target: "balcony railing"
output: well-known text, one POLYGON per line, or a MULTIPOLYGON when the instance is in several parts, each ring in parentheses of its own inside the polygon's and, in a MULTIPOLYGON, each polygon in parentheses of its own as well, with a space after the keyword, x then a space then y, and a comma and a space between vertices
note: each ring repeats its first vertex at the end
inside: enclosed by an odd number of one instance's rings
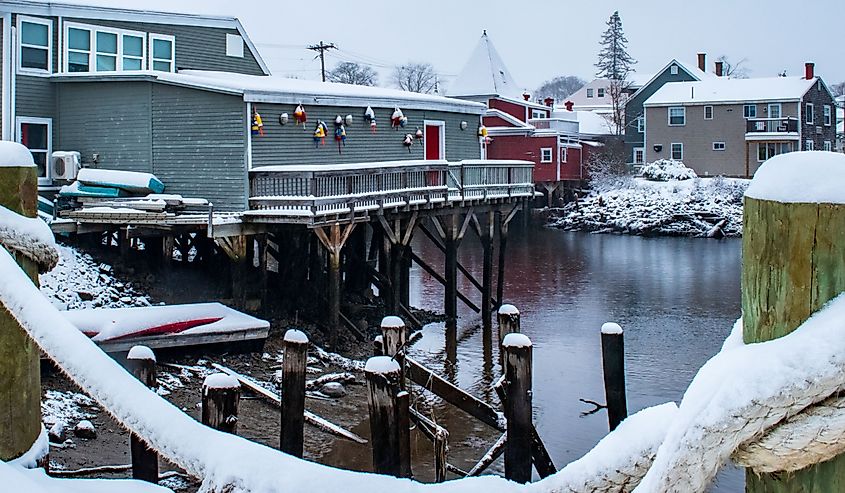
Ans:
POLYGON ((769 133, 798 133, 798 122, 797 118, 791 117, 785 117, 783 118, 752 118, 747 120, 746 133, 750 134, 769 133))
POLYGON ((533 164, 525 161, 471 160, 452 163, 445 161, 410 161, 403 161, 337 165, 284 166, 259 167, 250 171, 250 210, 247 215, 266 217, 272 216, 297 217, 310 221, 318 217, 349 214, 366 215, 368 211, 425 204, 440 205, 467 200, 487 200, 515 197, 530 197, 534 195, 533 164))
POLYGON ((579 125, 577 121, 569 120, 558 118, 549 118, 545 119, 529 119, 528 123, 538 129, 549 129, 571 134, 577 134, 579 130, 579 125))

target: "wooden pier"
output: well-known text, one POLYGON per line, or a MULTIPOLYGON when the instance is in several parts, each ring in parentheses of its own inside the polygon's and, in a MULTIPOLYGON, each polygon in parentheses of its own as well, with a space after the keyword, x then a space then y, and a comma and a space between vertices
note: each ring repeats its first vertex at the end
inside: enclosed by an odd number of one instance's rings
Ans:
POLYGON ((249 172, 248 209, 240 213, 216 213, 211 203, 203 210, 171 215, 163 211, 78 209, 61 213, 53 229, 58 232, 111 234, 119 245, 131 245, 134 238, 139 238, 169 261, 176 248, 185 260, 192 246, 200 257, 208 257, 212 249, 224 252, 230 260, 235 304, 243 304, 250 295, 246 292, 257 285, 260 298, 265 305, 272 305, 277 293, 301 296, 307 292, 323 300, 330 344, 335 344, 339 327, 346 326, 355 334, 354 326, 340 311, 344 293, 360 293, 375 284, 388 312, 409 315, 408 280, 411 263, 416 262, 445 286, 444 310, 449 332, 455 329, 458 299, 482 314, 485 327, 491 327, 493 310, 502 298, 506 263, 505 248, 511 219, 534 199, 533 163, 525 161, 467 160, 458 162, 409 160, 358 164, 258 167, 249 172), (482 243, 484 254, 482 282, 475 280, 458 261, 458 250, 468 231, 473 230, 482 243), (419 229, 445 253, 445 263, 440 270, 412 251, 411 240, 419 229), (477 301, 457 290, 458 271, 468 276, 480 294, 477 301), (493 295, 493 247, 498 240, 497 296, 493 295), (276 272, 269 271, 270 258, 279 266, 276 272))

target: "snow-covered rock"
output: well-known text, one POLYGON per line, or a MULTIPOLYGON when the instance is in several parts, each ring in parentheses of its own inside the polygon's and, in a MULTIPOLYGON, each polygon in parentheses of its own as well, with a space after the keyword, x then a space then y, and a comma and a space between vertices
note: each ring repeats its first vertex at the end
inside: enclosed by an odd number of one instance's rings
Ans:
POLYGON ((88 420, 81 420, 74 428, 74 433, 77 437, 87 439, 95 439, 97 435, 96 429, 92 422, 88 420))
POLYGON ((687 180, 697 178, 695 171, 690 168, 686 167, 682 161, 666 159, 661 159, 644 165, 641 171, 641 176, 648 180, 656 181, 687 180))
POLYGON ((749 180, 715 177, 681 181, 659 182, 637 179, 622 182, 617 188, 595 192, 554 212, 550 225, 566 230, 656 236, 672 236, 719 237, 712 232, 716 224, 726 237, 741 237, 743 196, 749 180))

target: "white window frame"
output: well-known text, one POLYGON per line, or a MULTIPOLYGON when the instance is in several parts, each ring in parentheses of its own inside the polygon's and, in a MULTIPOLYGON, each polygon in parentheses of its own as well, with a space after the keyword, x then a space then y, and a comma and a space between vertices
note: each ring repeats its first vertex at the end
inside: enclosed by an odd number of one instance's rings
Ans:
POLYGON ((531 119, 543 119, 547 118, 545 110, 541 110, 532 108, 531 111, 531 119))
POLYGON ((598 88, 596 93, 598 98, 602 98, 605 97, 606 92, 605 88, 598 88))
POLYGON ((831 152, 832 150, 832 142, 828 140, 825 140, 823 143, 823 150, 826 151, 831 152))
POLYGON ((781 118, 783 114, 782 107, 781 103, 771 103, 767 105, 767 114, 768 118, 781 118), (777 117, 773 117, 772 114, 772 110, 773 108, 777 108, 778 112, 778 116, 777 117))
POLYGON ((712 143, 712 150, 715 151, 724 151, 726 150, 726 146, 725 142, 721 141, 717 141, 712 143))
POLYGON ((671 106, 667 108, 667 122, 669 126, 685 126, 686 118, 686 108, 683 106, 671 106), (682 119, 683 119, 682 123, 678 123, 672 124, 672 109, 680 109, 682 112, 682 119))
POLYGON ((17 28, 17 45, 16 49, 17 59, 16 68, 18 73, 29 75, 48 76, 53 72, 53 21, 48 19, 18 15, 16 24, 17 28), (47 62, 48 67, 47 70, 25 67, 21 67, 22 53, 22 47, 30 47, 44 50, 44 46, 28 45, 25 46, 22 40, 22 22, 44 25, 48 27, 47 62))
POLYGON ((714 108, 712 105, 705 105, 704 108, 704 119, 707 120, 713 120, 714 108), (709 110, 710 115, 708 118, 708 108, 709 110))
POLYGON ((236 34, 226 33, 226 56, 229 57, 240 58, 244 58, 244 40, 240 34, 236 34))
MULTIPOLYGON (((445 125, 446 125, 445 121, 439 120, 424 120, 423 125, 424 141, 427 141, 428 137, 428 126, 434 126, 439 127, 439 155, 441 160, 446 160, 446 149, 445 142, 446 138, 445 125)), ((425 146, 423 146, 423 157, 425 160, 425 146)))
POLYGON ((586 91, 586 97, 589 98, 593 98, 594 90, 593 88, 587 88, 586 91))
POLYGON ((831 126, 832 122, 832 109, 830 105, 824 105, 823 108, 823 122, 825 126, 831 126))
POLYGON ((670 68, 670 74, 673 75, 678 75, 679 71, 679 68, 677 64, 672 64, 670 68))
POLYGON ((633 157, 632 155, 633 164, 644 164, 645 162, 645 148, 643 147, 634 147, 633 150, 633 157), (637 156, 638 151, 640 154, 640 158, 638 161, 637 156))
POLYGON ((813 103, 805 103, 805 123, 808 124, 813 124, 815 115, 814 114, 814 107, 813 103))
MULTIPOLYGON (((117 36, 117 47, 115 71, 120 72, 124 71, 123 64, 123 58, 126 56, 123 51, 123 39, 124 35, 142 38, 142 43, 141 68, 137 70, 133 69, 129 71, 147 70, 147 49, 148 45, 147 38, 147 33, 139 31, 127 30, 73 22, 63 22, 63 29, 62 58, 63 56, 62 69, 63 72, 69 72, 69 29, 73 28, 85 30, 89 32, 89 49, 88 71, 78 73, 96 73, 97 48, 96 43, 96 33, 100 32, 114 34, 117 36)), ((130 54, 128 57, 137 59, 138 57, 130 54)), ((113 72, 111 71, 98 71, 104 73, 113 72)))
POLYGON ((47 149, 35 149, 35 151, 42 152, 46 151, 45 170, 45 177, 38 176, 38 185, 46 184, 50 184, 52 180, 51 175, 50 164, 53 146, 52 146, 53 118, 33 117, 19 116, 15 118, 15 141, 21 143, 21 124, 28 124, 47 125, 47 149))
POLYGON ((540 149, 540 163, 544 164, 553 163, 553 147, 544 147, 540 149), (546 158, 546 154, 548 151, 548 158, 546 158))
POLYGON ((757 118, 757 105, 755 104, 746 104, 744 105, 743 106, 743 114, 745 119, 757 118), (749 111, 746 111, 749 109, 753 109, 753 115, 748 115, 749 111))
POLYGON ((669 148, 670 159, 678 161, 683 161, 683 157, 684 153, 683 150, 683 143, 679 143, 675 142, 677 143, 671 143, 670 146, 670 150, 669 148), (680 156, 679 158, 675 158, 674 147, 675 146, 679 146, 680 150, 680 156))
POLYGON ((805 150, 808 151, 813 151, 814 149, 814 141, 810 139, 806 139, 808 140, 805 140, 805 150))
POLYGON ((154 52, 153 48, 155 40, 161 40, 170 41, 172 49, 171 54, 172 58, 169 60, 170 64, 170 72, 176 72, 176 66, 175 61, 176 55, 175 36, 153 33, 148 34, 148 40, 149 66, 151 70, 154 70, 155 61, 163 62, 168 60, 154 58, 154 52))
POLYGON ((645 131, 645 115, 641 115, 637 117, 636 121, 636 125, 638 133, 644 133, 645 131))
POLYGON ((564 146, 560 148, 560 156, 559 154, 560 163, 567 163, 568 161, 568 148, 564 146))

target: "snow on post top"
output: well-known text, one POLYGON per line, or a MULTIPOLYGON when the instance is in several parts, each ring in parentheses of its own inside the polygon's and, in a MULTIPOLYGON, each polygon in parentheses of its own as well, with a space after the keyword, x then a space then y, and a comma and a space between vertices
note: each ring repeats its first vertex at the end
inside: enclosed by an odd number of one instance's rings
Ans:
POLYGON ((508 304, 502 304, 498 310, 498 314, 507 315, 519 315, 520 313, 518 309, 514 305, 508 304))
POLYGON ((207 376, 203 383, 203 389, 223 389, 236 388, 240 387, 238 380, 233 376, 223 373, 215 373, 207 376))
POLYGON ((10 141, 0 141, 0 167, 36 167, 31 153, 24 145, 19 143, 10 141))
POLYGON ((845 154, 822 151, 804 151, 782 154, 769 159, 759 168, 744 195, 750 198, 788 203, 824 203, 845 204, 845 154))
POLYGON ((528 337, 524 334, 520 333, 509 333, 503 338, 502 346, 507 347, 531 347, 532 343, 528 337))
POLYGON ((381 326, 383 328, 400 328, 405 326, 404 322, 400 317, 394 316, 387 316, 382 319, 381 326))
POLYGON ((127 356, 127 360, 148 360, 157 361, 153 351, 149 347, 141 345, 136 345, 131 348, 127 356))
POLYGON ((309 342, 307 336, 304 332, 295 329, 291 329, 286 331, 284 337, 284 341, 287 342, 306 344, 309 342))
POLYGON ((612 322, 607 322, 602 325, 601 329, 601 333, 604 334, 620 335, 623 334, 623 329, 619 324, 612 322))
POLYGON ((368 359, 366 363, 364 371, 367 373, 371 373, 382 374, 400 371, 400 366, 398 362, 389 356, 376 356, 368 359))

